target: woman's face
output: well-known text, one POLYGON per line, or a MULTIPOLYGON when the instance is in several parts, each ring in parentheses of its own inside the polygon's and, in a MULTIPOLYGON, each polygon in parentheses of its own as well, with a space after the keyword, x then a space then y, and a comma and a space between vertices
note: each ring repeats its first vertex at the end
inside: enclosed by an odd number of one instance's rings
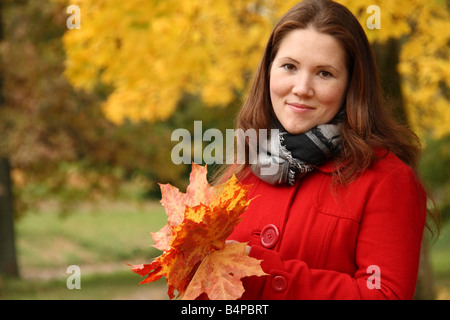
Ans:
POLYGON ((328 123, 337 114, 345 99, 348 80, 348 72, 346 64, 346 54, 340 43, 332 36, 309 29, 297 29, 288 33, 280 43, 279 49, 270 69, 270 90, 271 100, 274 112, 283 127, 291 134, 299 134, 304 133, 318 125, 328 123))

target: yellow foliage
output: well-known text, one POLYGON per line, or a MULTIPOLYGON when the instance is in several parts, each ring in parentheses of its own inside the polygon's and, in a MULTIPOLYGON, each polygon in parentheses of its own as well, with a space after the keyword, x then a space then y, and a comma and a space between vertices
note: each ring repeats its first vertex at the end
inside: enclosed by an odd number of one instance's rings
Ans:
MULTIPOLYGON (((294 0, 186 0, 182 1, 168 0, 70 0, 71 4, 79 5, 81 10, 81 29, 67 31, 64 37, 67 59, 66 75, 74 86, 90 90, 98 80, 112 86, 114 90, 103 106, 106 116, 116 123, 121 123, 126 118, 135 121, 147 120, 154 121, 165 119, 175 111, 177 102, 184 92, 200 94, 206 104, 212 106, 228 104, 233 99, 235 91, 246 91, 249 77, 244 77, 255 70, 274 22, 298 1, 294 0)), ((416 131, 423 133, 430 130, 437 135, 449 133, 450 129, 442 120, 450 117, 449 93, 450 81, 450 14, 443 0, 375 0, 368 2, 364 0, 338 0, 357 16, 371 41, 383 42, 390 38, 401 39, 402 47, 399 68, 409 118, 416 131), (369 30, 365 23, 372 14, 366 12, 369 5, 376 5, 380 8, 381 28, 369 30)))
MULTIPOLYGON (((428 132, 438 138, 450 133, 449 120, 450 116, 450 14, 444 0, 398 0, 394 1, 380 0, 374 0, 369 3, 380 6, 381 16, 381 28, 372 30, 365 29, 368 36, 371 41, 383 42, 390 38, 400 39, 402 45, 398 69, 402 78, 402 89, 409 121, 414 130, 421 136, 428 132)), ((342 0, 337 1, 344 4, 357 16, 364 28, 368 15, 366 11, 367 1, 359 0, 342 0)))
POLYGON ((200 0, 175 1, 171 0, 160 1, 136 0, 121 1, 117 0, 72 0, 71 4, 80 5, 82 22, 81 30, 67 30, 64 39, 67 56, 67 76, 74 86, 89 90, 99 80, 112 86, 114 90, 103 107, 108 118, 120 124, 126 117, 133 121, 148 120, 152 121, 164 119, 174 112, 176 104, 183 92, 200 93, 207 105, 223 105, 228 103, 234 98, 234 90, 242 90, 245 85, 243 78, 244 72, 254 70, 258 62, 254 51, 261 51, 270 30, 270 22, 258 13, 256 1, 200 0))

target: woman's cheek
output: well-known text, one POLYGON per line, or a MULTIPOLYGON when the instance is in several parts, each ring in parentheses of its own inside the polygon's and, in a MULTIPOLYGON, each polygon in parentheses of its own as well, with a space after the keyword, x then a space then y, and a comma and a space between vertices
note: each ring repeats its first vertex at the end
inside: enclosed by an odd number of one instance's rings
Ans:
POLYGON ((321 86, 323 87, 318 86, 318 90, 316 92, 316 97, 319 102, 322 106, 333 109, 337 108, 339 109, 342 104, 345 92, 345 87, 339 84, 332 84, 328 86, 321 86))

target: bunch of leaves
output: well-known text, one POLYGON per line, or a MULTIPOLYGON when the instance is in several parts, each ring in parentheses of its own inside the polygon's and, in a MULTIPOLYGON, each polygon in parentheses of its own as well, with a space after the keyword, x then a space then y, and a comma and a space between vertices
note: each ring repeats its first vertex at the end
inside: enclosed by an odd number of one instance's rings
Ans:
POLYGON ((161 202, 165 209, 168 216, 167 225, 158 232, 153 234, 156 249, 164 250, 163 254, 150 263, 132 266, 131 270, 147 278, 140 283, 149 283, 165 277, 168 285, 168 294, 171 299, 175 298, 175 293, 185 299, 194 299, 205 293, 211 299, 236 299, 242 296, 244 289, 240 278, 256 275, 265 275, 260 266, 260 260, 249 257, 245 252, 246 243, 234 243, 226 246, 226 240, 240 221, 249 204, 248 195, 251 186, 242 186, 234 176, 224 185, 216 187, 210 186, 206 178, 207 171, 205 167, 193 164, 190 178, 190 182, 185 194, 169 184, 161 185, 162 198, 161 202))

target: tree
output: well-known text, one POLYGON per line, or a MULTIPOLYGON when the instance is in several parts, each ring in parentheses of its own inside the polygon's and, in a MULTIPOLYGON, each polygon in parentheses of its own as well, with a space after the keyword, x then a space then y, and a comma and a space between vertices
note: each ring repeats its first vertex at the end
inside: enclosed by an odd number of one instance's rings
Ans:
MULTIPOLYGON (((67 68, 66 73, 72 84, 79 88, 90 89, 99 80, 112 86, 113 90, 104 105, 104 111, 108 118, 120 124, 126 117, 134 121, 145 120, 164 120, 176 110, 176 105, 183 93, 188 92, 201 95, 206 105, 222 105, 231 101, 235 92, 245 91, 250 74, 255 68, 274 20, 298 1, 282 1, 244 0, 231 2, 226 0, 212 1, 151 1, 135 0, 124 2, 116 0, 74 1, 69 2, 81 6, 82 29, 66 31, 64 40, 67 57, 67 68)), ((450 18, 447 1, 431 0, 372 1, 380 8, 380 29, 367 29, 366 24, 371 15, 367 11, 367 2, 362 0, 341 0, 360 20, 372 42, 382 44, 396 39, 399 61, 398 69, 400 76, 406 115, 411 126, 422 135, 431 130, 436 136, 441 136, 450 130, 442 119, 450 119, 449 98, 444 92, 450 85, 450 50, 448 42, 450 35, 450 18)))
MULTIPOLYGON (((10 167, 9 162, 1 150, 0 151, 0 275, 5 274, 9 276, 19 276, 15 245, 15 239, 13 223, 13 197, 11 187, 10 167)), ((0 1, 0 43, 2 42, 4 37, 3 30, 3 3, 0 1)), ((0 74, 0 108, 2 108, 4 103, 3 86, 3 71, 0 74)), ((0 65, 0 70, 3 69, 0 65)))
POLYGON ((11 188, 10 173, 10 166, 7 158, 0 157, 0 275, 17 276, 19 275, 15 244, 15 237, 13 223, 13 197, 11 188))
POLYGON ((107 117, 117 123, 121 123, 126 117, 133 121, 148 120, 166 120, 176 109, 177 103, 184 93, 199 94, 205 103, 212 105, 225 105, 233 100, 235 91, 240 91, 245 86, 248 72, 256 67, 262 46, 270 27, 269 21, 259 13, 265 1, 176 1, 172 0, 160 1, 150 1, 134 0, 125 2, 116 0, 89 1, 72 1, 81 8, 81 30, 71 30, 66 33, 64 39, 67 56, 67 75, 73 85, 78 88, 89 89, 99 80, 113 87, 113 91, 104 105, 104 110, 107 117))
MULTIPOLYGON (((152 124, 148 123, 131 124, 126 122, 120 128, 105 118, 98 105, 111 90, 106 86, 98 83, 91 92, 75 92, 63 75, 65 57, 61 38, 66 28, 67 15, 62 4, 49 1, 13 1, 4 7, 4 38, 1 49, 1 58, 4 99, 0 114, 0 153, 10 161, 14 198, 15 216, 20 216, 30 208, 34 208, 49 196, 58 198, 66 211, 73 205, 108 194, 114 197, 121 185, 119 181, 136 178, 144 182, 165 181, 178 185, 184 182, 183 173, 188 170, 170 163, 170 137, 172 130, 169 123, 152 124)), ((157 189, 155 185, 151 184, 151 188, 157 189)))
MULTIPOLYGON (((379 6, 381 13, 381 29, 366 30, 372 43, 385 44, 395 41, 398 49, 398 63, 397 70, 401 78, 401 90, 407 118, 409 124, 423 139, 429 134, 436 138, 441 138, 446 134, 450 133, 450 128, 447 124, 450 119, 450 98, 449 94, 450 82, 449 74, 450 66, 450 2, 446 0, 410 0, 389 1, 377 0, 370 3, 379 6)), ((352 11, 357 14, 364 27, 367 17, 366 10, 367 2, 359 0, 342 0, 352 11)))

